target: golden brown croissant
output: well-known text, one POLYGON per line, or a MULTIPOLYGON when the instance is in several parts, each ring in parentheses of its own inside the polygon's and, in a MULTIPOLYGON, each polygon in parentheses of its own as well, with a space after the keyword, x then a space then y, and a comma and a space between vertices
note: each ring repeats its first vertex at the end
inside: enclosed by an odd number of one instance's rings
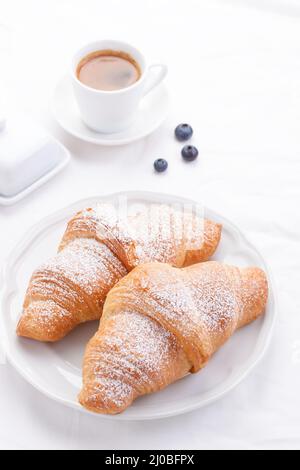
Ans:
POLYGON ((56 256, 36 270, 31 278, 24 302, 23 313, 17 327, 17 334, 23 336, 42 341, 58 341, 80 323, 100 318, 104 301, 108 292, 118 280, 140 263, 155 261, 167 262, 179 267, 208 259, 214 252, 220 240, 221 226, 200 217, 195 213, 173 208, 171 206, 156 204, 149 205, 144 211, 132 216, 120 217, 111 205, 99 204, 94 207, 78 213, 69 223, 56 256))
POLYGON ((79 397, 80 403, 89 410, 100 413, 115 414, 123 411, 139 396, 160 390, 190 372, 196 372, 204 367, 214 352, 239 328, 254 320, 263 313, 266 304, 268 288, 265 274, 260 268, 249 268, 241 269, 212 261, 180 269, 159 263, 151 263, 139 266, 120 281, 109 293, 106 300, 99 329, 86 348, 83 369, 83 388, 79 397))

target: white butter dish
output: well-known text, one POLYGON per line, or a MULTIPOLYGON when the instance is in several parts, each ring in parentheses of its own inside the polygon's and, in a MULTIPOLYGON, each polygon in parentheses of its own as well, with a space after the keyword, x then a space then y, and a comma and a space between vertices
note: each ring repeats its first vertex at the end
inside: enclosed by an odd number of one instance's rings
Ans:
POLYGON ((8 118, 6 122, 0 128, 0 204, 13 204, 44 183, 56 174, 68 163, 70 156, 66 148, 50 135, 39 125, 26 115, 19 113, 8 118))

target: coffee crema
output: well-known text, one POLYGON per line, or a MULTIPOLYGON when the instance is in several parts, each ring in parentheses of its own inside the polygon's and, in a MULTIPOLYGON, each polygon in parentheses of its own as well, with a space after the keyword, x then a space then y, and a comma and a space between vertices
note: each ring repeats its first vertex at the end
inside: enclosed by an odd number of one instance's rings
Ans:
POLYGON ((138 81, 141 75, 141 70, 139 65, 135 60, 135 59, 125 52, 112 50, 101 50, 90 53, 81 59, 77 67, 76 74, 78 79, 87 86, 98 90, 111 91, 117 90, 128 87, 138 81))

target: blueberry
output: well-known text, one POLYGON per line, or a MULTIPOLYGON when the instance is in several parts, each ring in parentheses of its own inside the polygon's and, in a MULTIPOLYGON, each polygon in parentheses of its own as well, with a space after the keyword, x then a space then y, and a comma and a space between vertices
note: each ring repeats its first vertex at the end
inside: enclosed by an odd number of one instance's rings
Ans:
POLYGON ((168 165, 168 162, 164 159, 160 158, 156 160, 155 159, 154 165, 154 169, 158 172, 163 172, 167 169, 168 165))
POLYGON ((198 155, 198 151, 196 147, 191 145, 187 145, 185 146, 184 146, 181 152, 183 158, 187 161, 192 161, 196 159, 198 155))
POLYGON ((191 138, 193 133, 193 129, 192 128, 189 124, 183 123, 181 124, 179 124, 175 129, 175 135, 178 141, 185 141, 191 138))

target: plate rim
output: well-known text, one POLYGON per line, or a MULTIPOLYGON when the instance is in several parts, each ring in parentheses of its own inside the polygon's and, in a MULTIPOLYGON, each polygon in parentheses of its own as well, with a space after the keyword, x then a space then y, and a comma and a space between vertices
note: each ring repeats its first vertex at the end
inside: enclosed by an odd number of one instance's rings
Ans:
MULTIPOLYGON (((1 329, 6 336, 0 335, 6 359, 29 384, 49 398, 72 409, 103 419, 108 419, 126 421, 141 421, 166 418, 183 414, 202 408, 220 399, 243 381, 252 371, 263 357, 270 343, 277 313, 277 298, 274 278, 268 265, 261 253, 235 224, 217 212, 204 205, 204 211, 208 211, 211 216, 229 225, 258 256, 264 267, 268 278, 269 288, 269 301, 271 308, 263 329, 264 333, 263 338, 259 337, 254 349, 240 370, 235 373, 232 379, 226 379, 228 383, 225 387, 221 384, 216 387, 214 392, 208 392, 206 399, 204 394, 199 402, 195 400, 187 406, 183 404, 172 411, 161 411, 146 415, 137 411, 136 415, 124 413, 113 415, 97 414, 85 409, 78 403, 61 397, 55 393, 50 392, 32 379, 30 374, 23 370, 21 365, 14 358, 8 346, 9 338, 4 319, 0 316, 1 329)), ((0 299, 1 311, 4 311, 5 300, 15 291, 14 284, 11 280, 10 272, 26 248, 39 233, 47 227, 65 217, 67 213, 78 209, 85 204, 89 205, 100 201, 125 196, 131 199, 145 199, 154 202, 164 202, 177 200, 183 203, 200 204, 193 199, 170 194, 147 191, 120 191, 81 199, 54 212, 43 218, 26 231, 24 235, 11 251, 4 261, 0 275, 2 287, 0 291, 0 299)))
MULTIPOLYGON (((164 83, 158 85, 157 89, 162 89, 165 94, 167 102, 165 110, 161 117, 157 121, 151 128, 152 129, 140 133, 133 137, 116 140, 113 137, 109 140, 101 140, 101 133, 99 133, 99 137, 94 137, 84 136, 76 131, 70 130, 70 128, 65 126, 64 121, 59 117, 59 113, 57 111, 56 100, 56 96, 58 92, 58 88, 65 82, 69 81, 68 75, 64 75, 57 83, 54 90, 50 103, 50 107, 51 113, 54 119, 65 132, 82 141, 90 143, 101 146, 107 146, 109 147, 125 145, 135 142, 144 138, 151 134, 162 125, 162 124, 166 119, 168 115, 170 106, 170 97, 167 88, 164 83)), ((106 134, 112 136, 114 134, 106 134)), ((72 85, 70 81, 70 87, 72 85)), ((96 131, 94 135, 97 135, 96 131)))

